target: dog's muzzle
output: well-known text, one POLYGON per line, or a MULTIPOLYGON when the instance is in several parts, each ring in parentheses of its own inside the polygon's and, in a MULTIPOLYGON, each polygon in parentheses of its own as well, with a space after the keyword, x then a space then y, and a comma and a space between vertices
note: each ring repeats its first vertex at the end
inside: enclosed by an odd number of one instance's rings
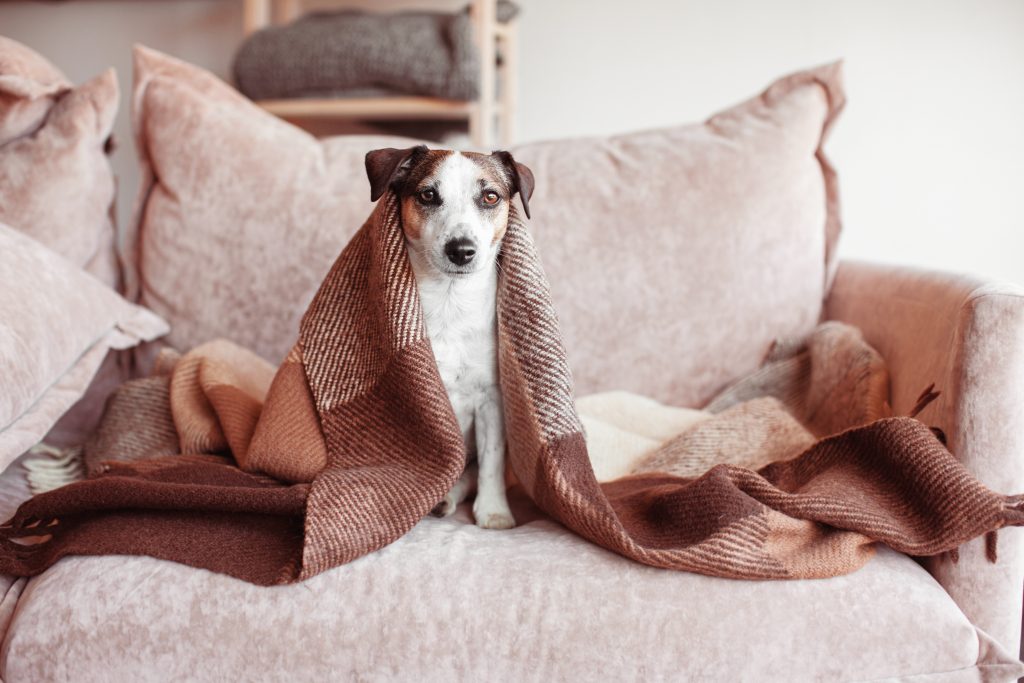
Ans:
POLYGON ((457 266, 464 266, 472 261, 476 253, 476 244, 470 239, 466 237, 461 237, 450 240, 445 244, 444 251, 445 255, 451 262, 457 266))

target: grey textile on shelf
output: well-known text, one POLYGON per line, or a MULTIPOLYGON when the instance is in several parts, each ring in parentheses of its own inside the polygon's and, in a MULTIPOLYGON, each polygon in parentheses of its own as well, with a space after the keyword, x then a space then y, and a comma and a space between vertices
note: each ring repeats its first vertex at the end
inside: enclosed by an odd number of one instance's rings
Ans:
MULTIPOLYGON (((351 11, 310 13, 287 25, 270 27, 255 33, 244 42, 235 57, 234 75, 239 90, 252 99, 295 98, 313 96, 344 96, 349 91, 379 91, 473 101, 479 94, 478 73, 479 55, 473 40, 472 20, 466 10, 457 13, 427 12, 406 12, 386 14, 351 11)), ((519 10, 512 2, 499 2, 498 15, 500 21, 509 21, 519 10)))

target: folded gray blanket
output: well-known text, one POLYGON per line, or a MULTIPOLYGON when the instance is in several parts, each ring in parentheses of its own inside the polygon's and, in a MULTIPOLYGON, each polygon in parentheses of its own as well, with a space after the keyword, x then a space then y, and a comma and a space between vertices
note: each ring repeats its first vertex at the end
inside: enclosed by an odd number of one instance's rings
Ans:
MULTIPOLYGON (((461 100, 474 100, 480 91, 477 80, 479 57, 473 39, 472 22, 468 13, 408 12, 385 14, 354 11, 310 13, 288 25, 270 27, 253 34, 243 44, 235 57, 234 75, 239 90, 252 99, 269 99, 344 95, 352 91, 369 89, 461 100)), ((499 20, 509 20, 517 10, 511 2, 499 2, 499 20)))

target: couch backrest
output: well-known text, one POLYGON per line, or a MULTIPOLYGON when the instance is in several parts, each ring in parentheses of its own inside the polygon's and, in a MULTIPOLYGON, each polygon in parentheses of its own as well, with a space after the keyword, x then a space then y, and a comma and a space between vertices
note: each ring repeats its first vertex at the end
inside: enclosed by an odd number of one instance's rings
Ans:
MULTIPOLYGON (((523 145, 511 152, 537 176, 531 225, 552 286, 579 392, 625 388, 676 404, 698 405, 729 381, 757 366, 774 339, 804 336, 819 321, 838 225, 834 178, 819 150, 823 136, 842 103, 837 65, 784 77, 758 97, 712 117, 704 124, 598 139, 569 140, 523 145)), ((204 70, 141 47, 137 52, 133 117, 146 176, 137 220, 134 255, 138 299, 171 322, 170 343, 182 349, 223 335, 277 362, 294 341, 299 318, 333 260, 372 208, 362 163, 364 152, 380 146, 409 146, 416 141, 352 136, 320 141, 264 112, 204 70)))
POLYGON ((531 226, 551 283, 578 391, 628 389, 679 405, 700 405, 733 379, 756 368, 775 339, 801 338, 817 324, 831 274, 839 225, 836 180, 821 151, 822 137, 843 103, 838 64, 782 78, 758 97, 724 111, 699 124, 610 137, 546 142, 515 147, 514 156, 532 169, 537 179, 531 226))

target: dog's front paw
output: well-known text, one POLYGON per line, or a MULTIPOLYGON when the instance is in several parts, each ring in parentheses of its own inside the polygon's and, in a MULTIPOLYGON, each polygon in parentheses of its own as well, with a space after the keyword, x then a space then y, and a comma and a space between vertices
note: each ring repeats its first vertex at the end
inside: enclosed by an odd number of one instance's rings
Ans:
POLYGON ((512 529, 515 525, 515 520, 505 501, 489 501, 478 497, 473 508, 476 526, 487 529, 512 529))
POLYGON ((515 528, 515 521, 511 513, 492 513, 482 518, 477 516, 476 521, 477 526, 487 529, 498 529, 502 530, 515 528))
POLYGON ((435 517, 447 517, 455 513, 459 502, 453 494, 449 493, 444 499, 435 506, 431 512, 431 515, 435 517))

